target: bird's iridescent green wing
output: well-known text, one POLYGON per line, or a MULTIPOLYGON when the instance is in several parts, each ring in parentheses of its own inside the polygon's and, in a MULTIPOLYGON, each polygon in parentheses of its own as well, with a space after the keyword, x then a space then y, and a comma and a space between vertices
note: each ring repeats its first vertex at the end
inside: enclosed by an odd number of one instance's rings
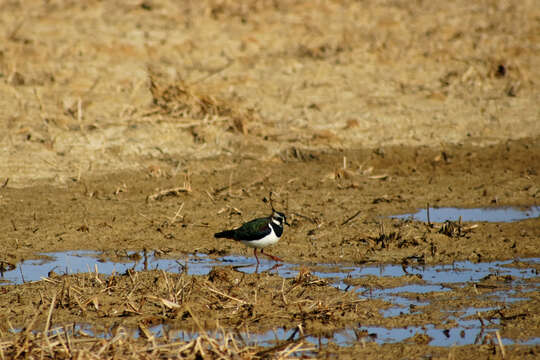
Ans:
POLYGON ((245 241, 257 240, 267 235, 271 232, 269 225, 270 219, 268 218, 259 218, 250 221, 244 224, 239 228, 235 232, 235 238, 238 240, 247 240, 245 241))

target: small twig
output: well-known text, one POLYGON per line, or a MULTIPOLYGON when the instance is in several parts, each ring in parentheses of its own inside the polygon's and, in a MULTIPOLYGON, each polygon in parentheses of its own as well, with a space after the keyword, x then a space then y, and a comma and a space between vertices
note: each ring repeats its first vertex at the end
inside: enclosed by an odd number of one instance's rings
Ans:
POLYGON ((427 204, 427 218, 428 226, 432 227, 431 226, 430 215, 430 206, 428 202, 427 204))
MULTIPOLYGON (((187 311, 190 315, 197 327, 201 336, 206 334, 205 330, 204 329, 197 318, 195 316, 189 307, 185 306, 187 311)), ((196 338, 199 339, 200 339, 200 337, 196 338)))
POLYGON ((44 110, 44 108, 42 100, 38 93, 37 89, 34 86, 33 91, 35 97, 38 102, 40 115, 43 121, 45 119, 44 110))
POLYGON ((211 286, 207 285, 207 289, 214 293, 227 298, 238 302, 242 304, 248 304, 246 301, 239 299, 224 293, 212 288, 211 286))
MULTIPOLYGON (((205 336, 207 339, 206 333, 202 333, 204 334, 198 337, 197 338, 195 342, 195 348, 196 352, 198 351, 200 356, 204 359, 205 357, 205 353, 203 347, 201 343, 201 336, 205 336)), ((190 313, 192 316, 193 318, 193 315, 190 311, 190 313)), ((199 325, 200 327, 200 324, 199 325)))
POLYGON ((153 223, 153 220, 141 213, 139 213, 139 215, 151 223, 153 223))
POLYGON ((229 182, 228 193, 229 197, 231 194, 231 190, 233 185, 232 184, 233 174, 235 173, 231 172, 229 175, 229 182))
POLYGON ((53 310, 56 302, 56 298, 57 294, 55 293, 52 298, 48 314, 47 318, 44 333, 46 337, 47 335, 47 333, 49 329, 52 315, 53 310))
POLYGON ((182 203, 179 208, 175 214, 171 219, 170 221, 172 225, 173 224, 176 222, 176 218, 177 219, 185 204, 186 203, 182 203))
POLYGON ((186 223, 183 223, 182 226, 188 226, 199 227, 203 227, 207 228, 211 226, 207 224, 186 223))
POLYGON ((22 282, 24 285, 25 281, 24 276, 22 270, 22 263, 19 267, 19 268, 21 275, 22 282))
POLYGON ((308 220, 314 224, 317 224, 317 221, 314 219, 308 216, 300 214, 300 213, 295 212, 291 214, 308 220))
MULTIPOLYGON (((178 309, 182 306, 177 303, 160 297, 154 296, 149 295, 148 298, 155 301, 168 308, 169 309, 178 309)), ((141 312, 137 311, 135 312, 141 314, 139 313, 141 312)))
POLYGON ((358 210, 356 213, 344 221, 341 225, 345 225, 346 224, 358 216, 362 211, 363 210, 358 210))
POLYGON ((213 203, 215 203, 215 199, 214 198, 208 190, 205 191, 208 196, 213 203))
POLYGON ((485 326, 482 318, 480 312, 477 312, 477 315, 479 320, 481 324, 481 327, 484 328, 484 326, 485 326))
MULTIPOLYGON (((278 344, 269 348, 264 349, 256 353, 255 355, 262 358, 268 355, 278 351, 288 352, 289 346, 293 344, 297 343, 302 346, 302 340, 304 340, 308 335, 298 337, 295 341, 294 339, 288 340, 286 340, 280 344, 278 344)), ((298 350, 296 351, 300 351, 302 350, 298 350)), ((296 328, 295 331, 297 330, 296 328)), ((277 357, 280 358, 282 357, 277 357)))
POLYGON ((269 171, 263 176, 253 181, 246 186, 246 188, 250 188, 260 183, 262 183, 271 176, 272 171, 269 171))
POLYGON ((181 186, 183 187, 179 187, 167 189, 160 191, 154 194, 147 197, 147 200, 160 200, 164 197, 173 195, 174 196, 179 196, 181 192, 182 193, 187 193, 191 192, 191 187, 189 186, 181 186))
MULTIPOLYGON (((62 346, 64 350, 67 354, 70 354, 70 349, 69 351, 68 347, 62 337, 62 333, 66 336, 68 336, 67 332, 61 328, 57 328, 57 332, 56 337, 58 340, 58 341, 62 346)), ((47 335, 45 333, 45 335, 47 339, 47 335)))
POLYGON ((388 176, 387 174, 384 174, 380 175, 375 175, 366 177, 369 179, 378 180, 384 180, 389 177, 388 176))
POLYGON ((214 195, 216 195, 220 193, 225 190, 229 189, 232 186, 239 184, 242 181, 236 181, 234 182, 229 184, 229 185, 219 188, 214 191, 214 195))
POLYGON ((9 177, 7 178, 6 179, 1 186, 1 188, 5 188, 9 182, 10 178, 9 177))
POLYGON ((296 352, 307 351, 314 350, 314 348, 301 348, 304 344, 301 342, 291 348, 292 344, 289 345, 289 346, 279 353, 279 358, 284 357, 282 358, 287 358, 292 354, 296 352))
POLYGON ((187 85, 191 86, 204 81, 222 72, 235 63, 234 59, 232 59, 228 58, 228 63, 223 66, 216 69, 210 71, 209 74, 205 75, 194 81, 187 85))
POLYGON ((285 279, 283 278, 281 290, 282 299, 285 305, 288 305, 288 303, 286 299, 284 291, 285 279))
MULTIPOLYGON (((77 100, 77 119, 79 123, 82 123, 83 113, 82 100, 80 96, 77 100)), ((82 129, 83 128, 81 124, 81 131, 82 129)))
POLYGON ((500 335, 499 330, 496 331, 496 335, 498 342, 498 344, 500 348, 502 357, 504 359, 506 355, 505 349, 500 335))
POLYGON ((26 21, 26 17, 17 22, 13 28, 9 31, 7 35, 8 35, 7 38, 12 41, 16 41, 17 39, 17 34, 18 32, 26 21))

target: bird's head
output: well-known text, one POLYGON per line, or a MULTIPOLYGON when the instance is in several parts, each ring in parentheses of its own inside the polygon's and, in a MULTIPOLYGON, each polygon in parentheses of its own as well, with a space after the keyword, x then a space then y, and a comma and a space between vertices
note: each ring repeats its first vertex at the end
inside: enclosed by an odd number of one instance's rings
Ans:
POLYGON ((270 205, 272 209, 272 211, 271 220, 275 223, 281 225, 279 226, 283 226, 284 223, 289 226, 291 225, 287 222, 285 214, 276 210, 275 209, 273 205, 272 196, 273 195, 272 191, 270 191, 269 196, 270 205))
POLYGON ((271 219, 276 223, 277 223, 282 226, 284 224, 291 226, 289 225, 291 224, 287 223, 286 217, 284 213, 277 211, 274 208, 272 214, 271 219))

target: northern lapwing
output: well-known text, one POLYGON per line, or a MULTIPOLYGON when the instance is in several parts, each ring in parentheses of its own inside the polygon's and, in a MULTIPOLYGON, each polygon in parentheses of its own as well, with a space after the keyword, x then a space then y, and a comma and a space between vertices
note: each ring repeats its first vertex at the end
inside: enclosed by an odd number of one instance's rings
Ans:
POLYGON ((268 253, 264 253, 263 249, 266 247, 277 243, 282 235, 284 228, 284 224, 290 225, 286 220, 286 215, 272 208, 272 214, 268 217, 254 219, 235 229, 222 231, 214 234, 215 238, 224 238, 233 239, 239 241, 245 245, 254 248, 254 254, 259 265, 259 260, 257 256, 257 249, 260 249, 261 254, 265 255, 274 260, 275 261, 284 262, 281 259, 268 253))

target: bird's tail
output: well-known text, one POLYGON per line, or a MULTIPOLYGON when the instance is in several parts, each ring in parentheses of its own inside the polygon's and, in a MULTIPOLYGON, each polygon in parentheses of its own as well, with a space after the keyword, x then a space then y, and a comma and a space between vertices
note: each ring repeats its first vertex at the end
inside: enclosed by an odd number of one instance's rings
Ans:
POLYGON ((214 234, 215 238, 226 238, 233 239, 234 237, 234 230, 228 230, 220 232, 214 234))

